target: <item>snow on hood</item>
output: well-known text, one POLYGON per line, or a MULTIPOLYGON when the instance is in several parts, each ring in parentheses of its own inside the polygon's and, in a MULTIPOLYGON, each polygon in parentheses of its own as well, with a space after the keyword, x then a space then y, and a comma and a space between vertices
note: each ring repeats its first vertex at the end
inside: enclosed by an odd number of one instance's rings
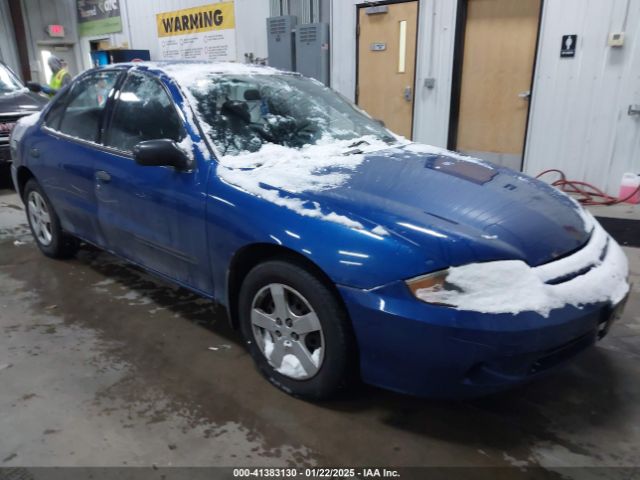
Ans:
POLYGON ((464 161, 481 165, 493 170, 494 166, 489 163, 477 158, 468 156, 442 148, 430 145, 417 143, 409 143, 404 150, 414 153, 426 155, 446 156, 457 160, 464 161))
MULTIPOLYGON (((370 136, 347 140, 323 139, 316 144, 297 149, 274 144, 265 144, 259 151, 232 156, 217 155, 219 164, 217 173, 223 181, 277 205, 287 208, 301 215, 338 223, 353 229, 366 230, 362 223, 332 211, 326 211, 316 202, 310 202, 286 193, 297 194, 323 190, 339 186, 349 178, 349 173, 363 161, 366 153, 390 147, 387 143, 370 136), (355 149, 348 146, 363 141, 364 145, 357 145, 358 153, 344 154, 355 149), (344 171, 336 174, 335 169, 344 171), (329 168, 334 171, 322 171, 329 168)), ((179 63, 171 64, 144 62, 137 66, 163 71, 176 81, 194 110, 187 109, 187 120, 191 125, 194 132, 199 131, 193 117, 197 118, 206 135, 210 134, 211 128, 198 112, 198 101, 190 90, 199 88, 199 82, 207 83, 207 78, 213 75, 283 75, 282 71, 267 66, 233 63, 179 63)), ((377 225, 372 230, 373 235, 388 235, 384 227, 377 225)), ((186 140, 179 146, 188 152, 195 146, 186 140)), ((196 146, 206 155, 206 149, 198 142, 196 146)), ((395 137, 400 142, 409 143, 400 137, 395 137)))
POLYGON ((446 280, 453 288, 444 289, 439 286, 421 289, 416 292, 417 297, 426 302, 452 305, 458 309, 494 314, 505 313, 516 314, 527 311, 536 312, 545 317, 554 309, 570 305, 580 308, 585 305, 603 302, 609 302, 614 305, 622 301, 629 291, 627 258, 621 248, 589 213, 584 213, 583 217, 593 228, 591 238, 585 247, 572 255, 534 268, 519 260, 513 260, 478 263, 450 268, 446 280), (568 280, 563 281, 563 277, 574 276, 568 280))
MULTIPOLYGON (((287 192, 295 194, 320 191, 336 187, 347 181, 351 173, 364 159, 367 152, 389 148, 389 144, 371 137, 363 137, 357 140, 345 140, 337 141, 329 139, 298 149, 272 144, 265 144, 259 151, 237 156, 226 156, 221 158, 218 174, 221 179, 248 192, 303 215, 337 223, 356 229, 366 229, 361 223, 344 215, 324 211, 317 202, 306 202, 298 198, 287 195, 287 192), (358 145, 359 153, 345 154, 356 141, 366 142, 366 146, 358 145)), ((387 234, 386 229, 377 225, 373 230, 374 235, 387 234)))

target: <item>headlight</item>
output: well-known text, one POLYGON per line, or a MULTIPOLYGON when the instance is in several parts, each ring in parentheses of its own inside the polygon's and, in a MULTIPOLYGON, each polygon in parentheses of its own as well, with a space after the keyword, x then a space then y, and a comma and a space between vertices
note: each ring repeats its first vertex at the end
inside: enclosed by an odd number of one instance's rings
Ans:
MULTIPOLYGON (((448 290, 459 290, 454 286, 447 283, 447 277, 449 273, 449 269, 445 269, 425 275, 420 276, 406 281, 407 285, 415 297, 421 300, 425 301, 421 295, 421 291, 438 292, 448 290)), ((440 305, 453 306, 453 305, 441 302, 428 302, 440 305)))

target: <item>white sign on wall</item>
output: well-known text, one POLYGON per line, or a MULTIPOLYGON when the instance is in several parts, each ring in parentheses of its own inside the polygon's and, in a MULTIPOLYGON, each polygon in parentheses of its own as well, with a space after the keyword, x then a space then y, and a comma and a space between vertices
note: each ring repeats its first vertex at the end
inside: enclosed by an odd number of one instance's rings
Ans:
POLYGON ((236 61, 235 15, 233 2, 223 2, 192 8, 156 14, 158 36, 160 49, 160 58, 164 60, 195 60, 218 61, 236 61))

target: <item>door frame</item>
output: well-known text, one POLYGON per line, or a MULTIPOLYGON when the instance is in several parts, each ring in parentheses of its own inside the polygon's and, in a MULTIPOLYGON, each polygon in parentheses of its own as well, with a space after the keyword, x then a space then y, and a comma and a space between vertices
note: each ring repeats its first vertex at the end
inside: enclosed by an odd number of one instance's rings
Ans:
MULTIPOLYGON (((450 111, 448 131, 447 148, 450 150, 456 150, 460 107, 462 80, 466 27, 468 8, 468 0, 457 0, 457 12, 455 25, 451 99, 450 100, 450 111)), ((531 95, 529 98, 526 116, 523 146, 520 162, 520 171, 522 171, 524 166, 524 160, 527 144, 533 99, 534 86, 539 50, 542 22, 546 0, 540 0, 540 7, 531 78, 530 89, 531 95)))
POLYGON ((413 2, 417 2, 416 21, 415 55, 414 66, 414 73, 412 81, 412 99, 411 122, 411 136, 413 139, 414 135, 413 129, 414 127, 416 96, 416 90, 417 68, 419 53, 420 14, 421 4, 421 0, 385 0, 383 1, 366 1, 356 4, 356 24, 355 61, 356 65, 354 93, 354 103, 358 106, 359 94, 359 57, 360 35, 360 9, 369 7, 413 2))

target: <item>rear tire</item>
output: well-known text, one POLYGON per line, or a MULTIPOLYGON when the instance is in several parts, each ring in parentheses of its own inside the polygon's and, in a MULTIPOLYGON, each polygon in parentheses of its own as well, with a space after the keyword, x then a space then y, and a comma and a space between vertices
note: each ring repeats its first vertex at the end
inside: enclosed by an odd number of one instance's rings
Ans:
POLYGON ((41 252, 48 257, 61 259, 73 257, 79 248, 79 241, 74 237, 66 233, 61 229, 60 222, 48 198, 36 180, 32 178, 26 184, 24 190, 24 201, 27 217, 32 234, 41 252))
POLYGON ((302 267, 286 260, 272 260, 259 265, 252 269, 243 282, 239 297, 240 326, 249 351, 261 373, 275 386, 291 395, 311 400, 321 400, 334 396, 350 384, 353 379, 357 363, 356 347, 348 317, 343 307, 323 281, 302 267))

